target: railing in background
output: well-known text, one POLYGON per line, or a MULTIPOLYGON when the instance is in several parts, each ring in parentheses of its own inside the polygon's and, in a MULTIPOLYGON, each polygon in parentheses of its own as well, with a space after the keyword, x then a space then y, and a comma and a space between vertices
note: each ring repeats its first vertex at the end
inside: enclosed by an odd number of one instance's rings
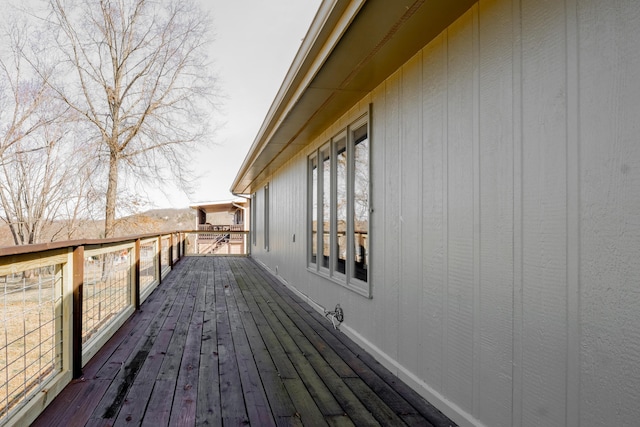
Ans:
POLYGON ((9 423, 29 424, 70 381, 81 376, 81 369, 161 282, 162 278, 185 253, 186 244, 184 231, 169 234, 137 236, 130 238, 95 241, 79 241, 15 247, 0 249, 0 285, 4 289, 1 310, 3 327, 0 339, 0 426, 9 423))
POLYGON ((185 252, 188 255, 248 255, 250 246, 248 245, 249 231, 243 230, 237 225, 233 226, 225 225, 218 226, 206 225, 200 225, 198 231, 187 232, 184 244, 186 245, 185 252))
POLYGON ((199 224, 197 230, 199 232, 203 232, 207 231, 211 232, 228 231, 241 231, 239 232, 245 231, 244 224, 230 224, 232 225, 226 224, 219 225, 213 224, 215 225, 209 224, 199 224))

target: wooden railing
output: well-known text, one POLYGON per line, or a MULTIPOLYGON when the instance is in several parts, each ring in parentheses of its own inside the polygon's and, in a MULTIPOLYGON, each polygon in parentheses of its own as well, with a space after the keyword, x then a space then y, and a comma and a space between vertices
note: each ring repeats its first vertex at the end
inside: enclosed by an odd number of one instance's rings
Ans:
POLYGON ((0 248, 0 283, 3 293, 0 310, 4 330, 0 334, 0 426, 7 424, 29 425, 72 379, 81 377, 83 367, 104 345, 107 341, 140 306, 181 258, 187 255, 201 255, 205 252, 217 255, 248 255, 248 231, 223 229, 184 231, 100 240, 82 240, 0 248), (217 242, 215 250, 205 251, 210 242, 217 242))
POLYGON ((162 281, 165 276, 186 253, 188 232, 173 232, 104 240, 89 240, 0 248, 0 284, 3 294, 0 310, 4 328, 0 338, 0 425, 11 424, 28 425, 71 380, 82 376, 82 368, 162 281))
POLYGON ((250 246, 248 239, 249 231, 244 230, 243 224, 237 225, 215 225, 203 224, 198 226, 198 231, 189 232, 186 239, 187 245, 187 254, 200 255, 248 255, 250 246))

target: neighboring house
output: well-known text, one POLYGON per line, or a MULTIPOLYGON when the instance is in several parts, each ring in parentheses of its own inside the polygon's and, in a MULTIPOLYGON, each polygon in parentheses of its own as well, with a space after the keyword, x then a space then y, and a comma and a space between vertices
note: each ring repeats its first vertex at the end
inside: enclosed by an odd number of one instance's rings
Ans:
POLYGON ((237 225, 243 227, 238 227, 239 230, 248 230, 248 224, 245 220, 249 207, 249 200, 245 198, 238 198, 231 200, 225 200, 210 202, 203 202, 191 204, 190 208, 196 210, 196 229, 206 229, 206 225, 237 225))
POLYGON ((190 205, 196 212, 196 231, 208 231, 208 233, 199 233, 195 235, 193 243, 193 252, 200 254, 214 253, 219 254, 247 254, 247 235, 240 232, 249 230, 248 214, 249 210, 249 200, 245 198, 236 198, 238 199, 210 202, 203 202, 190 205))
POLYGON ((460 425, 513 426, 635 426, 640 421, 640 2, 624 0, 489 0, 481 2, 441 0, 324 0, 231 189, 234 194, 252 197, 252 255, 319 310, 332 310, 339 303, 344 312, 343 331, 460 425))

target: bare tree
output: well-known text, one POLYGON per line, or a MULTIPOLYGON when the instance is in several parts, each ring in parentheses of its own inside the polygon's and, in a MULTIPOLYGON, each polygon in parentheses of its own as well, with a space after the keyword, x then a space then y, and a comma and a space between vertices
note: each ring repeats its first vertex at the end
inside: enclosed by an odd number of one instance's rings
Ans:
POLYGON ((10 159, 2 164, 2 173, 0 189, 0 199, 4 214, 2 219, 8 224, 16 244, 30 244, 42 242, 43 232, 52 226, 60 206, 66 202, 64 191, 64 184, 68 175, 68 170, 61 171, 59 167, 60 137, 44 142, 44 147, 33 148, 34 143, 40 145, 34 138, 21 140, 5 151, 5 158, 10 159))
MULTIPOLYGON (((25 26, 11 25, 2 35, 2 41, 0 53, 0 160, 5 161, 5 151, 21 141, 29 138, 43 126, 51 122, 52 118, 42 106, 50 100, 48 88, 41 78, 30 73, 30 68, 22 59, 22 53, 28 39, 25 26)), ((40 76, 45 76, 46 72, 41 72, 40 76)))
POLYGON ((28 26, 15 22, 3 28, 0 60, 0 219, 8 225, 15 244, 28 244, 40 242, 43 231, 52 224, 59 207, 66 202, 64 190, 71 187, 61 187, 60 181, 67 173, 57 163, 60 158, 62 133, 61 118, 65 116, 66 107, 55 99, 54 94, 42 78, 48 76, 44 71, 38 76, 23 60, 23 53, 28 46, 28 26))
POLYGON ((208 114, 212 111, 214 87, 206 50, 210 32, 208 17, 197 6, 197 2, 178 0, 48 0, 51 14, 47 18, 49 34, 54 42, 32 57, 32 62, 38 70, 47 69, 45 62, 55 65, 55 78, 45 79, 59 96, 86 124, 88 140, 97 163, 94 173, 106 175, 105 218, 105 237, 113 236, 119 196, 123 182, 147 181, 154 180, 161 186, 164 180, 171 178, 184 185, 188 182, 190 155, 195 145, 208 142, 208 114))
POLYGON ((71 186, 66 193, 66 203, 62 204, 58 212, 58 217, 55 224, 51 229, 47 236, 51 241, 58 240, 69 240, 82 237, 89 238, 96 238, 102 230, 96 228, 95 219, 99 217, 98 211, 102 205, 103 198, 101 197, 102 193, 96 191, 92 184, 92 169, 86 164, 82 167, 75 169, 71 179, 65 182, 66 186, 71 186))

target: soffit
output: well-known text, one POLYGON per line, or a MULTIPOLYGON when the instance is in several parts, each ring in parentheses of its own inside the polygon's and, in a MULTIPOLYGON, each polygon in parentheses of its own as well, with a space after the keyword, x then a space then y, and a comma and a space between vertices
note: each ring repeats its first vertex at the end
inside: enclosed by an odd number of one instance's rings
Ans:
MULTIPOLYGON (((298 69, 291 69, 285 83, 289 82, 288 87, 283 87, 245 160, 234 182, 231 191, 236 194, 249 194, 255 191, 269 176, 306 146, 364 96, 376 87, 476 2, 471 0, 452 1, 448 0, 419 1, 405 0, 370 0, 355 6, 350 2, 335 2, 334 7, 322 21, 322 29, 307 50, 299 52, 294 63, 298 61, 298 69), (326 48, 335 27, 346 20, 350 23, 327 55, 326 48), (322 60, 321 65, 314 70, 314 61, 322 60), (344 17, 349 13, 355 13, 350 17, 344 17)), ((312 25, 318 25, 318 16, 312 25)))
POLYGON ((232 200, 217 201, 211 202, 204 202, 192 204, 191 203, 190 208, 198 210, 202 210, 207 213, 211 213, 224 212, 232 211, 239 207, 245 208, 248 207, 248 200, 239 198, 232 200))

